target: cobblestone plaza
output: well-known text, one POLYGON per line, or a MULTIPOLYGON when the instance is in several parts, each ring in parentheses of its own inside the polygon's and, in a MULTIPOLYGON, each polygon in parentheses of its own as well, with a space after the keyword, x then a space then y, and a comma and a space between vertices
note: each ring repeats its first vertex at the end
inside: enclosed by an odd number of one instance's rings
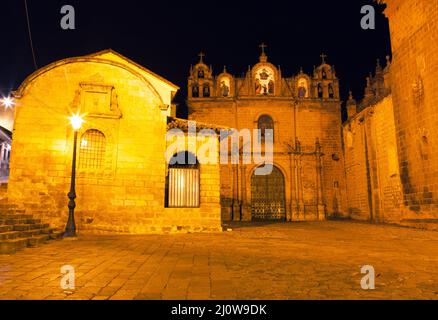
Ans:
POLYGON ((81 235, 77 241, 56 241, 38 248, 28 249, 9 256, 0 256, 0 299, 7 299, 252 299, 438 299, 438 232, 415 229, 347 222, 324 222, 319 223, 252 225, 242 224, 231 226, 233 231, 213 234, 193 234, 126 236, 101 236, 81 235), (65 291, 60 288, 61 268, 66 264, 75 268, 75 290, 65 291), (360 268, 365 265, 374 266, 376 278, 375 290, 362 290, 360 283, 362 276, 360 268))

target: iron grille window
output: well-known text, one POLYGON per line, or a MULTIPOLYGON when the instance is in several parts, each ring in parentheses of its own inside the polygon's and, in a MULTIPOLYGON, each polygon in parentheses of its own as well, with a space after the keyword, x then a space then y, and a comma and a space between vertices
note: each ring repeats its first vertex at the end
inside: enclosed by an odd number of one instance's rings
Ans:
POLYGON ((166 183, 166 198, 167 207, 172 208, 190 208, 199 207, 200 203, 200 183, 199 164, 196 159, 196 157, 187 152, 183 155, 179 154, 180 158, 176 154, 170 161, 169 166, 169 170, 166 183), (185 161, 178 161, 183 159, 185 161))
POLYGON ((106 139, 103 133, 94 129, 92 129, 85 132, 82 137, 80 144, 79 163, 79 167, 85 169, 98 169, 104 166, 106 146, 106 139))

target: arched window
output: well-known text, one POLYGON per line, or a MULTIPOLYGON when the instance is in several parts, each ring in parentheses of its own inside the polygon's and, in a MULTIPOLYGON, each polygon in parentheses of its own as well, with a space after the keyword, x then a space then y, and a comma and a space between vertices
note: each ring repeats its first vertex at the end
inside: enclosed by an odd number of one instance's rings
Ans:
POLYGON ((274 122, 272 118, 268 115, 263 115, 259 117, 258 122, 258 129, 260 130, 261 134, 262 141, 263 143, 266 139, 268 137, 272 138, 272 142, 274 138, 274 122))
POLYGON ((334 98, 334 89, 332 84, 329 84, 328 90, 329 94, 329 98, 332 99, 334 98))
POLYGON ((306 79, 305 78, 301 78, 298 82, 298 97, 301 98, 307 98, 308 96, 308 83, 306 79))
POLYGON ((198 77, 199 79, 203 79, 205 77, 205 73, 203 68, 199 68, 198 71, 198 77))
POLYGON ((98 169, 104 167, 106 147, 106 139, 103 133, 98 130, 90 129, 85 132, 82 136, 80 143, 79 158, 79 167, 86 169, 98 169))
POLYGON ((166 187, 165 202, 167 207, 172 208, 188 208, 199 207, 200 203, 200 181, 199 163, 194 155, 188 152, 181 152, 174 155, 170 160, 168 166, 168 174, 166 178, 166 187))
POLYGON ((204 84, 203 87, 203 97, 210 97, 210 86, 208 84, 204 84))
POLYGON ((197 98, 199 97, 199 86, 197 85, 193 85, 192 88, 192 97, 197 98))
POLYGON ((275 81, 274 72, 271 68, 267 67, 263 67, 258 70, 257 71, 255 77, 255 91, 256 95, 274 95, 275 93, 275 81))
POLYGON ((323 98, 323 87, 321 83, 319 83, 317 88, 318 92, 318 98, 323 98))
POLYGON ((220 92, 222 97, 228 97, 230 94, 230 80, 228 77, 224 77, 220 79, 220 92))

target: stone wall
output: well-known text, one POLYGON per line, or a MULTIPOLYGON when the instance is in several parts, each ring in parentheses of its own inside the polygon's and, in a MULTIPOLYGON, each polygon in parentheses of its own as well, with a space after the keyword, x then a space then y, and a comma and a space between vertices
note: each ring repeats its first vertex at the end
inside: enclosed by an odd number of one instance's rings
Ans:
MULTIPOLYGON (((119 56, 112 57, 106 54, 104 59, 94 56, 64 60, 44 68, 29 78, 16 93, 17 102, 11 160, 11 172, 8 190, 9 199, 24 206, 31 213, 57 227, 64 227, 67 220, 67 195, 70 185, 73 138, 73 131, 67 117, 73 112, 86 113, 85 122, 79 132, 78 150, 83 142, 82 136, 88 129, 95 129, 104 134, 106 143, 103 164, 99 169, 80 166, 81 158, 79 150, 76 188, 77 196, 76 220, 79 231, 139 233, 158 232, 192 228, 196 230, 220 230, 219 204, 215 212, 213 201, 207 201, 205 208, 190 210, 164 210, 166 162, 165 158, 167 118, 166 100, 170 99, 172 87, 159 79, 152 85, 148 78, 151 74, 119 56), (206 215, 210 218, 204 224, 203 220, 206 215)), ((201 168, 201 186, 209 188, 218 181, 208 168, 201 168)))
MULTIPOLYGON (((325 205, 327 214, 331 216, 343 216, 347 214, 347 209, 343 154, 342 150, 340 105, 337 101, 325 102, 314 99, 303 100, 296 103, 294 100, 281 98, 257 98, 243 97, 238 99, 198 99, 189 100, 189 119, 201 122, 211 123, 232 128, 253 130, 257 128, 257 121, 260 116, 266 114, 272 117, 274 121, 274 165, 280 169, 285 178, 286 208, 288 220, 317 220, 317 205, 316 160, 314 156, 297 156, 301 169, 298 186, 295 170, 297 163, 294 156, 289 154, 290 146, 294 146, 296 136, 300 141, 304 152, 313 152, 315 148, 315 142, 319 138, 324 155, 322 159, 322 196, 321 203, 325 205), (296 208, 299 201, 307 205, 305 210, 298 212, 296 208), (298 197, 293 196, 298 193, 298 197)), ((234 219, 251 220, 251 176, 256 164, 238 166, 229 164, 221 166, 221 182, 222 216, 225 221, 232 218, 232 204, 238 206, 241 201, 243 210, 241 218, 238 207, 234 209, 234 219)))
POLYGON ((398 167, 398 149, 397 149, 392 97, 388 96, 374 105, 370 106, 358 113, 344 124, 343 134, 344 138, 345 165, 347 184, 348 205, 350 217, 354 219, 381 222, 399 223, 404 217, 401 213, 402 197, 400 178, 398 167))
POLYGON ((438 219, 438 152, 435 147, 438 139, 438 119, 437 115, 438 93, 438 0, 385 0, 388 6, 385 12, 389 19, 393 54, 392 76, 394 80, 392 87, 400 171, 406 212, 404 217, 412 219, 438 219))

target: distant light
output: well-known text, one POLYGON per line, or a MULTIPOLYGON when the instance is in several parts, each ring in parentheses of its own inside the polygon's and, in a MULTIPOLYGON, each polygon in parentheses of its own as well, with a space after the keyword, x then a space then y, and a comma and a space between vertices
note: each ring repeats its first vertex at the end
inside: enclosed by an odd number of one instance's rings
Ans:
POLYGON ((78 114, 73 114, 69 119, 74 130, 76 131, 80 129, 82 125, 85 121, 84 122, 83 116, 82 116, 78 114))
POLYGON ((3 97, 0 101, 2 105, 6 108, 11 108, 13 107, 15 103, 14 104, 14 99, 12 97, 8 96, 9 97, 3 97))

